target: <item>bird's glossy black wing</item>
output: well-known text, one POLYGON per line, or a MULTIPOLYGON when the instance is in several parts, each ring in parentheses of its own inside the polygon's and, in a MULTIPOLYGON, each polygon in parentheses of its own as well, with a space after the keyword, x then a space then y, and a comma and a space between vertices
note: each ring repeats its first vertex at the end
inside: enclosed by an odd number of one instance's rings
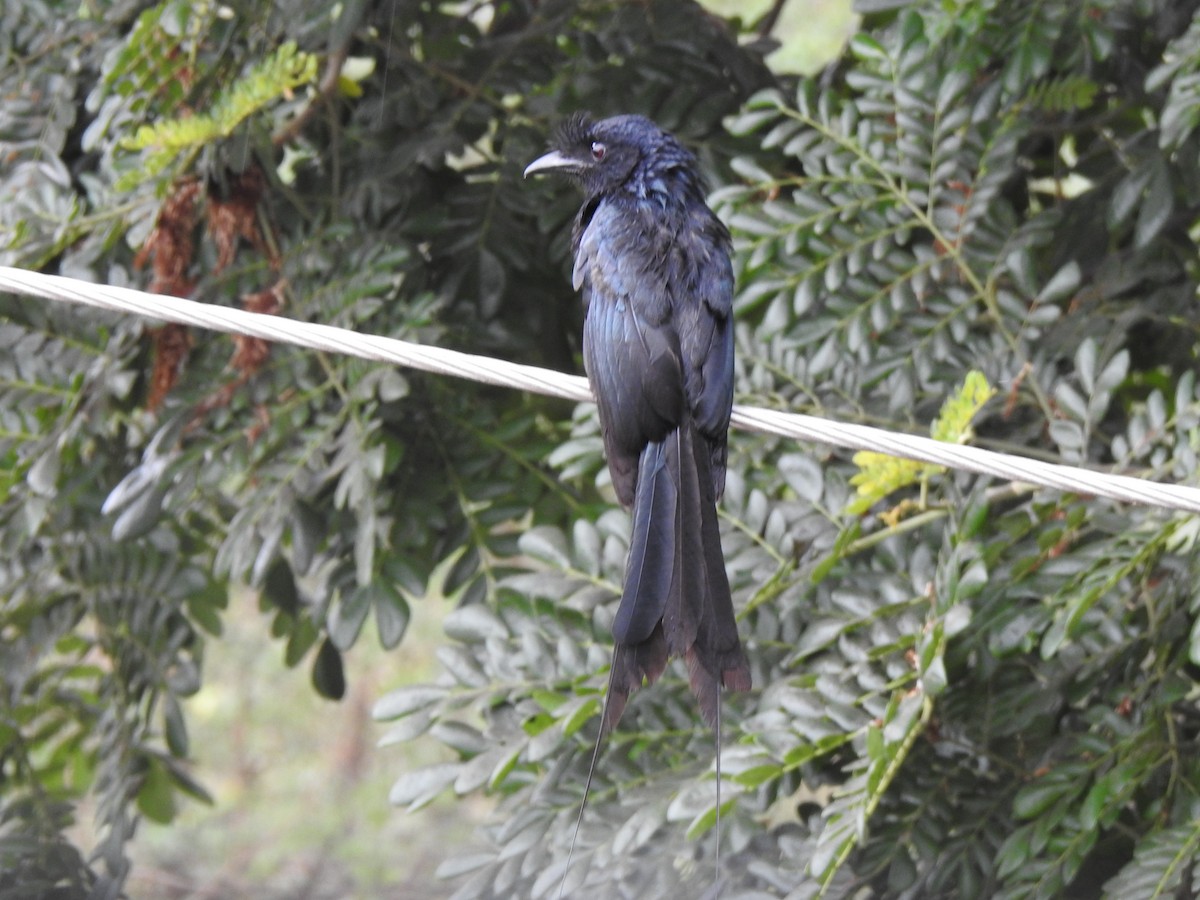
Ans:
POLYGON ((733 396, 734 360, 734 338, 732 314, 734 279, 728 254, 729 236, 725 228, 703 204, 692 208, 687 228, 681 230, 675 252, 677 273, 668 283, 672 285, 672 316, 680 345, 687 402, 697 429, 707 440, 710 450, 710 467, 716 499, 723 493, 727 452, 727 435, 733 396))
POLYGON ((584 363, 597 400, 606 452, 618 497, 625 507, 633 504, 639 458, 646 443, 660 441, 680 422, 684 406, 683 369, 678 341, 670 315, 670 304, 660 280, 646 271, 648 240, 614 204, 600 203, 578 239, 574 277, 577 288, 582 286, 588 307, 584 332, 584 363))

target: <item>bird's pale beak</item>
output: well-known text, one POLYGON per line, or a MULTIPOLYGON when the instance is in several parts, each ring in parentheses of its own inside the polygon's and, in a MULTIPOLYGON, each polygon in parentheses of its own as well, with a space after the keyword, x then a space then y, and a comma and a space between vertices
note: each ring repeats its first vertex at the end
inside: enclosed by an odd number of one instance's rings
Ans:
POLYGON ((531 162, 524 170, 524 177, 528 178, 531 174, 550 171, 570 172, 578 170, 581 166, 580 162, 556 150, 547 153, 531 162))

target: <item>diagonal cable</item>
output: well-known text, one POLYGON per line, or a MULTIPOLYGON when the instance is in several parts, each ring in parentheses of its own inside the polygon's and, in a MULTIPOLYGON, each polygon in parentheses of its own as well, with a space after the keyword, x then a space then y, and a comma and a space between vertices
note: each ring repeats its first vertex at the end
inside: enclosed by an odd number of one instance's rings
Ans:
MULTIPOLYGON (((549 370, 376 335, 365 335, 346 329, 145 292, 0 266, 0 289, 29 296, 77 304, 358 357, 580 402, 593 400, 586 379, 549 370)), ((1100 496, 1138 504, 1200 513, 1200 488, 1158 482, 1053 463, 849 423, 753 407, 734 406, 731 422, 735 427, 800 440, 914 459, 1020 483, 1029 483, 1061 491, 1100 496)))

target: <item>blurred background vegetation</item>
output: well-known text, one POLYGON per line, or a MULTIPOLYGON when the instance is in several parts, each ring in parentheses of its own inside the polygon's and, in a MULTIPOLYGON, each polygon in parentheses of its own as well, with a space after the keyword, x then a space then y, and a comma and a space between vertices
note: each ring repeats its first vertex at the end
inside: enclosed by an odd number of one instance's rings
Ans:
MULTIPOLYGON (((228 3, 21 0, 0 11, 0 262, 579 371, 580 307, 568 284, 567 237, 578 197, 519 175, 558 118, 574 110, 647 113, 696 148, 736 244, 739 402, 940 434, 1022 454, 1195 484, 1200 440, 1198 272, 1200 27, 1194 1, 860 0, 861 21, 843 3, 535 2, 228 3)), ((612 501, 592 409, 322 355, 3 295, 0 329, 0 897, 553 896, 562 878, 595 730, 629 525, 612 501)), ((1198 519, 747 434, 734 434, 721 534, 757 690, 725 706, 724 897, 1163 897, 1195 894, 1200 828, 1198 519)), ((567 884, 575 896, 681 896, 708 890, 716 847, 712 745, 677 670, 636 696, 604 751, 567 884)))
MULTIPOLYGON (((443 798, 414 814, 397 813, 386 801, 398 771, 437 762, 437 749, 420 741, 379 748, 380 727, 370 717, 371 706, 384 691, 399 684, 431 681, 437 672, 433 647, 439 642, 446 600, 417 606, 402 662, 379 647, 374 634, 367 634, 347 662, 348 691, 338 703, 316 695, 304 674, 284 668, 276 652, 264 651, 262 615, 250 597, 235 599, 225 619, 226 631, 205 656, 205 685, 185 706, 197 750, 192 773, 213 795, 212 805, 183 802, 170 824, 144 823, 129 851, 134 864, 127 888, 131 897, 431 897, 447 892, 434 874, 452 846, 466 843, 493 804, 483 797, 462 805, 443 798)), ((82 844, 90 845, 88 809, 80 817, 82 844)))

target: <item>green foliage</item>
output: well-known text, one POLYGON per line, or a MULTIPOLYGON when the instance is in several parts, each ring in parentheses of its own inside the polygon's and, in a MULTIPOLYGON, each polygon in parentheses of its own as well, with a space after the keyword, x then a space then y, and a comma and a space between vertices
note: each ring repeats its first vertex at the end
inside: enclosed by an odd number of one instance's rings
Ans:
POLYGON ((104 89, 127 99, 131 112, 141 113, 153 105, 162 115, 174 111, 184 102, 186 80, 195 61, 198 35, 211 26, 210 16, 191 14, 183 3, 159 3, 143 11, 131 27, 127 38, 114 48, 115 57, 106 67, 103 80, 104 89))
MULTIPOLYGON (((464 636, 525 567, 521 545, 533 519, 555 528, 593 519, 604 507, 577 475, 602 466, 590 418, 571 442, 569 410, 560 404, 286 348, 152 328, 149 324, 6 296, 0 299, 0 621, 4 667, 0 725, 0 895, 115 896, 129 873, 125 850, 140 817, 168 821, 185 795, 204 796, 183 767, 190 752, 183 700, 200 685, 205 642, 219 638, 229 585, 250 585, 279 660, 308 670, 315 691, 333 699, 345 692, 350 654, 371 621, 382 643, 400 650, 416 603, 455 602, 464 636), (96 811, 96 845, 74 848, 66 836, 85 797, 96 811), (545 460, 567 452, 574 481, 563 485, 545 460)), ((565 237, 575 199, 519 178, 557 118, 582 105, 602 114, 636 107, 697 142, 712 172, 727 172, 731 152, 751 146, 725 135, 719 122, 771 76, 722 24, 688 2, 482 3, 468 16, 456 5, 298 3, 280 9, 166 1, 146 9, 105 2, 68 9, 29 0, 0 12, 0 91, 6 99, 0 130, 0 263, 193 295, 213 303, 280 306, 293 317, 570 368, 576 365, 580 312, 564 283, 565 237)), ((447 664, 463 659, 477 692, 488 669, 447 648, 447 664)), ((586 726, 594 706, 585 703, 564 725, 567 736, 586 726)), ((463 729, 441 724, 435 731, 473 754, 463 729)), ((498 787, 537 769, 514 761, 513 774, 489 779, 498 787)), ((545 666, 511 689, 516 706, 545 666)), ((572 677, 589 678, 600 664, 593 653, 572 677)))
MULTIPOLYGON (((298 53, 295 42, 286 42, 215 98, 210 112, 202 115, 190 114, 141 126, 132 136, 121 141, 121 146, 130 150, 154 150, 141 161, 141 168, 130 171, 115 184, 116 190, 123 191, 135 187, 142 179, 155 177, 183 151, 196 151, 231 135, 244 120, 295 88, 313 81, 317 70, 317 58, 314 54, 298 53)), ((175 68, 170 60, 164 60, 165 65, 154 71, 159 78, 173 76, 175 68)))
MULTIPOLYGON (((846 507, 846 511, 851 514, 864 512, 879 500, 908 485, 945 471, 945 467, 905 459, 901 459, 869 451, 860 451, 854 455, 853 462, 861 470, 850 479, 850 483, 857 487, 858 498, 846 507)), ((938 416, 931 425, 931 434, 934 439, 954 443, 964 443, 972 437, 971 422, 995 392, 980 372, 973 370, 967 373, 962 385, 955 394, 947 398, 938 416)))
MULTIPOLYGON (((836 453, 819 464, 779 441, 736 436, 722 523, 731 577, 760 692, 727 700, 723 795, 724 896, 1058 897, 1065 894, 1151 896, 1190 890, 1200 763, 1195 751, 1195 526, 1192 519, 957 475, 928 480, 922 512, 903 520, 859 520, 853 460, 836 453)), ((1185 19, 1175 4, 1082 5, 1018 3, 954 9, 920 4, 870 20, 833 76, 759 94, 729 124, 735 134, 757 137, 761 150, 733 161, 739 180, 715 192, 737 241, 740 401, 913 428, 940 417, 938 435, 958 440, 970 427, 985 446, 1194 482, 1200 411, 1195 379, 1200 330, 1195 308, 1193 145, 1168 157, 1145 125, 1172 92, 1164 79, 1147 95, 1140 82, 1185 19), (989 392, 956 389, 974 370, 1002 390, 1001 402, 981 409, 989 392)), ((526 572, 497 598, 503 629, 463 644, 438 689, 385 697, 377 711, 404 739, 466 718, 489 739, 486 784, 506 797, 488 847, 444 865, 445 874, 466 875, 458 896, 552 895, 562 874, 596 719, 572 737, 564 724, 594 713, 604 674, 577 667, 558 631, 578 609, 589 617, 578 641, 604 640, 627 536, 605 512, 601 536, 536 520, 523 543, 526 572), (554 603, 534 619, 520 619, 531 594, 554 603), (476 667, 512 673, 472 685, 476 667), (523 635, 553 636, 554 654, 523 635)), ((713 876, 714 774, 678 669, 637 696, 602 756, 567 888, 581 895, 665 895, 706 889, 713 876)), ((552 461, 569 481, 594 472, 595 430, 585 416, 552 461)), ((482 755, 442 737, 458 761, 431 781, 414 772, 401 783, 470 793, 472 780, 457 777, 482 755)))
POLYGON ((1164 50, 1161 63, 1147 75, 1146 84, 1147 90, 1160 91, 1165 88, 1168 94, 1159 116, 1159 145, 1168 150, 1178 150, 1184 146, 1200 119, 1196 101, 1197 92, 1200 87, 1200 23, 1193 19, 1185 32, 1172 40, 1164 50))
MULTIPOLYGON (((1194 483, 1200 449, 1194 103, 1195 3, 886 3, 822 78, 779 85, 728 31, 687 2, 526 2, 459 5, 301 3, 248 20, 217 5, 164 3, 135 15, 120 4, 66 13, 31 0, 2 12, 0 261, 117 283, 169 283, 214 303, 280 301, 293 317, 572 368, 581 318, 564 257, 576 196, 519 178, 556 118, 573 109, 647 112, 698 148, 736 242, 739 402, 922 430, 1036 456, 1194 483), (159 173, 126 143, 143 125, 158 137, 200 127, 159 173), (312 73, 350 52, 376 62, 354 93, 312 73), (975 371, 1002 393, 993 404, 968 383, 975 371)), ((444 751, 440 763, 399 776, 391 800, 416 809, 443 793, 498 796, 498 813, 473 847, 448 851, 441 870, 461 897, 549 896, 562 878, 596 729, 630 524, 612 502, 593 411, 316 354, 198 334, 172 345, 142 322, 0 297, 0 780, 0 894, 114 895, 129 870, 123 852, 140 816, 163 821, 191 794, 184 699, 200 685, 204 644, 219 637, 229 585, 250 584, 277 654, 331 698, 345 690, 346 665, 369 620, 403 666, 406 625, 418 604, 452 601, 438 681, 380 698, 387 743, 423 738, 444 751), (65 837, 84 796, 94 797, 100 845, 75 849, 65 837)), ((1194 891, 1200 723, 1194 711, 1200 627, 1195 519, 921 469, 923 507, 908 518, 859 516, 859 474, 888 495, 886 478, 850 455, 737 433, 721 515, 727 564, 757 689, 724 704, 721 829, 724 896, 1160 896, 1194 891)), ((567 885, 577 896, 700 894, 711 886, 717 835, 712 736, 700 724, 679 666, 636 696, 602 754, 567 885)))

